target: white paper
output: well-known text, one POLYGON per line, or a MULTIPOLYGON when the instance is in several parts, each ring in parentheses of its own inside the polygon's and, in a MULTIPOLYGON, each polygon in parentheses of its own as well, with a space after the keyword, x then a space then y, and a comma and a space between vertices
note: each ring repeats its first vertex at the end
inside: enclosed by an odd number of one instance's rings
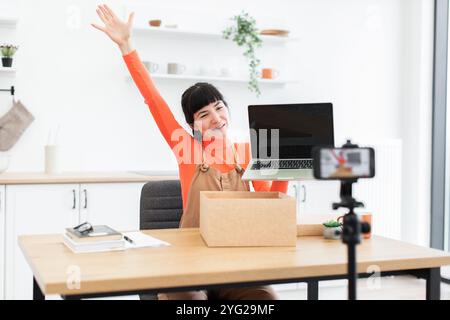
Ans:
POLYGON ((170 246, 170 244, 166 242, 150 236, 141 232, 126 232, 121 234, 127 237, 133 241, 133 244, 126 240, 126 248, 133 248, 154 247, 161 247, 170 246))

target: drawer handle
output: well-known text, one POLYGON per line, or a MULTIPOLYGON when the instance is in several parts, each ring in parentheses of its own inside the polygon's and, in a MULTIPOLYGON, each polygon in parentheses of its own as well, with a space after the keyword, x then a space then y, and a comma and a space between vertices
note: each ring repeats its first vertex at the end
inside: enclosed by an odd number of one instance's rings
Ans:
POLYGON ((75 189, 71 190, 73 191, 73 205, 72 209, 76 209, 76 193, 75 189))
POLYGON ((84 209, 87 209, 87 190, 85 189, 83 190, 84 194, 84 209))
POLYGON ((298 198, 298 188, 297 184, 294 184, 293 186, 295 198, 299 199, 298 198))

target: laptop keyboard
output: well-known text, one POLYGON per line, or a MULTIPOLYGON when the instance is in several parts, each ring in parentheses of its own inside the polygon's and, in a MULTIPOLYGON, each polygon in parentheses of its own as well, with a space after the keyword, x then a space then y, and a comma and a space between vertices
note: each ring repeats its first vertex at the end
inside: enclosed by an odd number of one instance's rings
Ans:
POLYGON ((288 159, 285 160, 279 160, 255 161, 251 168, 252 170, 267 169, 313 169, 313 159, 299 159, 296 160, 288 159))

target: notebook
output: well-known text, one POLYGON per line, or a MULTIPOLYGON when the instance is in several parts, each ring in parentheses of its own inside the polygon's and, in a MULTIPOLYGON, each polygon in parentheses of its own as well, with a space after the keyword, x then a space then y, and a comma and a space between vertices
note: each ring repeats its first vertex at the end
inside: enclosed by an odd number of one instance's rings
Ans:
POLYGON ((93 227, 93 231, 86 235, 81 234, 79 231, 72 228, 67 228, 66 233, 74 242, 79 243, 89 242, 90 243, 98 241, 105 241, 122 240, 122 234, 111 228, 105 225, 98 225, 93 227))
POLYGON ((116 240, 97 241, 91 242, 75 242, 72 238, 67 235, 69 234, 63 234, 63 240, 64 244, 75 253, 79 253, 100 252, 105 251, 126 250, 126 242, 124 239, 116 240))
POLYGON ((150 236, 138 231, 134 232, 124 232, 119 240, 113 240, 76 242, 70 237, 68 233, 63 234, 63 241, 65 245, 75 253, 103 252, 139 248, 151 247, 155 248, 160 247, 170 246, 170 244, 166 242, 150 236))

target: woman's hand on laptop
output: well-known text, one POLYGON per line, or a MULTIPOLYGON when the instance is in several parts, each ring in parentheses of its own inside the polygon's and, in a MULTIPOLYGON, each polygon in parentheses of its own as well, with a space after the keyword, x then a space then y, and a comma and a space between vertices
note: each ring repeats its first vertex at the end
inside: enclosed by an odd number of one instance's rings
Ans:
POLYGON ((133 49, 132 48, 130 39, 131 35, 131 30, 133 23, 134 15, 133 11, 129 16, 127 22, 121 20, 117 16, 107 5, 99 5, 96 11, 98 15, 104 24, 104 26, 92 23, 91 25, 95 28, 105 33, 113 41, 118 45, 123 55, 130 53, 133 49))

